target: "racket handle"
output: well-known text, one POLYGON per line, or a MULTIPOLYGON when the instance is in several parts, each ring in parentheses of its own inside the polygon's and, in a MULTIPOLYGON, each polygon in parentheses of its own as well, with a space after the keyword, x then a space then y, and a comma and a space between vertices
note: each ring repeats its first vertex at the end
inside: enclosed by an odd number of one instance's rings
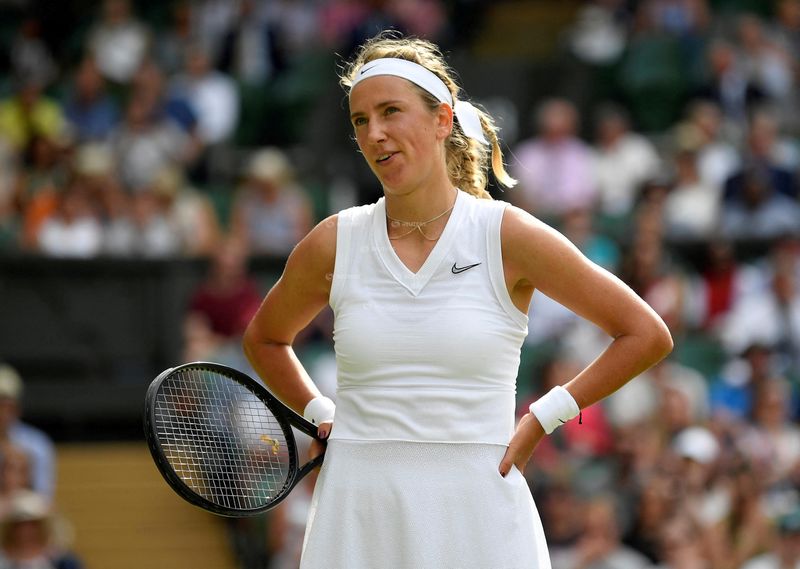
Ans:
POLYGON ((317 456, 306 464, 298 471, 297 480, 298 481, 304 477, 312 470, 322 464, 324 457, 325 452, 323 452, 317 456))

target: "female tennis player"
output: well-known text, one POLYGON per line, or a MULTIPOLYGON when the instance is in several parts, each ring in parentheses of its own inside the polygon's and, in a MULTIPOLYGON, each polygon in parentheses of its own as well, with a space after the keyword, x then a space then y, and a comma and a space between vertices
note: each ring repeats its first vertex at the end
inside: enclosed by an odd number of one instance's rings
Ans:
POLYGON ((515 183, 505 172, 493 119, 464 100, 438 49, 429 42, 382 34, 363 45, 340 79, 349 95, 350 118, 359 150, 384 188, 384 196, 373 204, 344 210, 319 224, 294 250, 279 281, 268 294, 245 334, 244 348, 256 370, 279 398, 317 425, 329 442, 309 515, 301 567, 355 569, 497 569, 550 567, 543 530, 522 471, 541 438, 664 357, 673 347, 663 320, 618 279, 586 259, 567 239, 526 212, 490 198, 486 190, 489 163, 497 180, 509 187, 515 183), (558 386, 532 405, 531 410, 515 427, 515 382, 531 296, 535 288, 603 328, 614 340, 598 358, 564 387, 558 386), (320 394, 292 351, 293 338, 328 303, 334 311, 338 385, 334 424, 334 404, 320 394))

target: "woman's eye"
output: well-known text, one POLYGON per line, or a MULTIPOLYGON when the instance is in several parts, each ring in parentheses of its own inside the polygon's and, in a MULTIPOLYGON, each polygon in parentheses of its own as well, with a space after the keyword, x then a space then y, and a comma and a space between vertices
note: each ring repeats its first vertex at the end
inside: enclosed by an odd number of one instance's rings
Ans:
POLYGON ((399 109, 395 107, 390 107, 392 106, 385 108, 385 115, 392 114, 399 111, 399 109))
POLYGON ((364 117, 358 117, 353 120, 353 125, 356 126, 360 126, 366 124, 366 118, 364 117))

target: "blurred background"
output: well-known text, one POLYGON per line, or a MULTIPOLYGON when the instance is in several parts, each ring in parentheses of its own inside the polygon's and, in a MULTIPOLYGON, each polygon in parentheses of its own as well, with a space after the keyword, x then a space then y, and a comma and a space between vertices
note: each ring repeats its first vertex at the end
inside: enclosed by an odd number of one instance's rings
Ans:
MULTIPOLYGON (((590 257, 625 281, 665 319, 677 343, 670 358, 542 442, 526 472, 549 540, 554 569, 669 567, 675 569, 765 569, 800 566, 800 207, 798 199, 800 0, 105 0, 0 0, 0 568, 35 559, 41 568, 296 568, 313 480, 297 489, 278 510, 258 518, 226 521, 184 504, 161 480, 143 443, 141 416, 145 387, 159 371, 186 360, 213 360, 248 371, 239 336, 294 245, 317 221, 343 208, 376 200, 382 192, 356 151, 336 70, 359 43, 383 29, 395 29, 438 42, 459 75, 467 98, 486 107, 500 123, 508 167, 521 184, 510 191, 491 186, 493 196, 517 204, 558 228, 590 257)), ((607 344, 602 332, 537 294, 518 379, 520 414, 537 395, 569 379, 607 344)), ((297 352, 325 394, 336 395, 331 313, 325 312, 299 338, 297 352)))

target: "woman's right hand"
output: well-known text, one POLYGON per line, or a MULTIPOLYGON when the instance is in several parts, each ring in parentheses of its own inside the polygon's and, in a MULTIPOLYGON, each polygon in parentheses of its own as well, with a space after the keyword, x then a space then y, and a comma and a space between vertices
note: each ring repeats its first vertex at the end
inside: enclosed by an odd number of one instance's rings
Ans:
POLYGON ((511 440, 499 467, 500 474, 505 477, 514 464, 522 474, 534 450, 545 435, 545 433, 541 425, 532 413, 527 413, 520 419, 515 433, 511 440))
POLYGON ((312 460, 324 452, 327 444, 327 439, 331 432, 333 421, 321 423, 318 429, 318 436, 324 440, 313 439, 309 449, 309 460, 312 460))

